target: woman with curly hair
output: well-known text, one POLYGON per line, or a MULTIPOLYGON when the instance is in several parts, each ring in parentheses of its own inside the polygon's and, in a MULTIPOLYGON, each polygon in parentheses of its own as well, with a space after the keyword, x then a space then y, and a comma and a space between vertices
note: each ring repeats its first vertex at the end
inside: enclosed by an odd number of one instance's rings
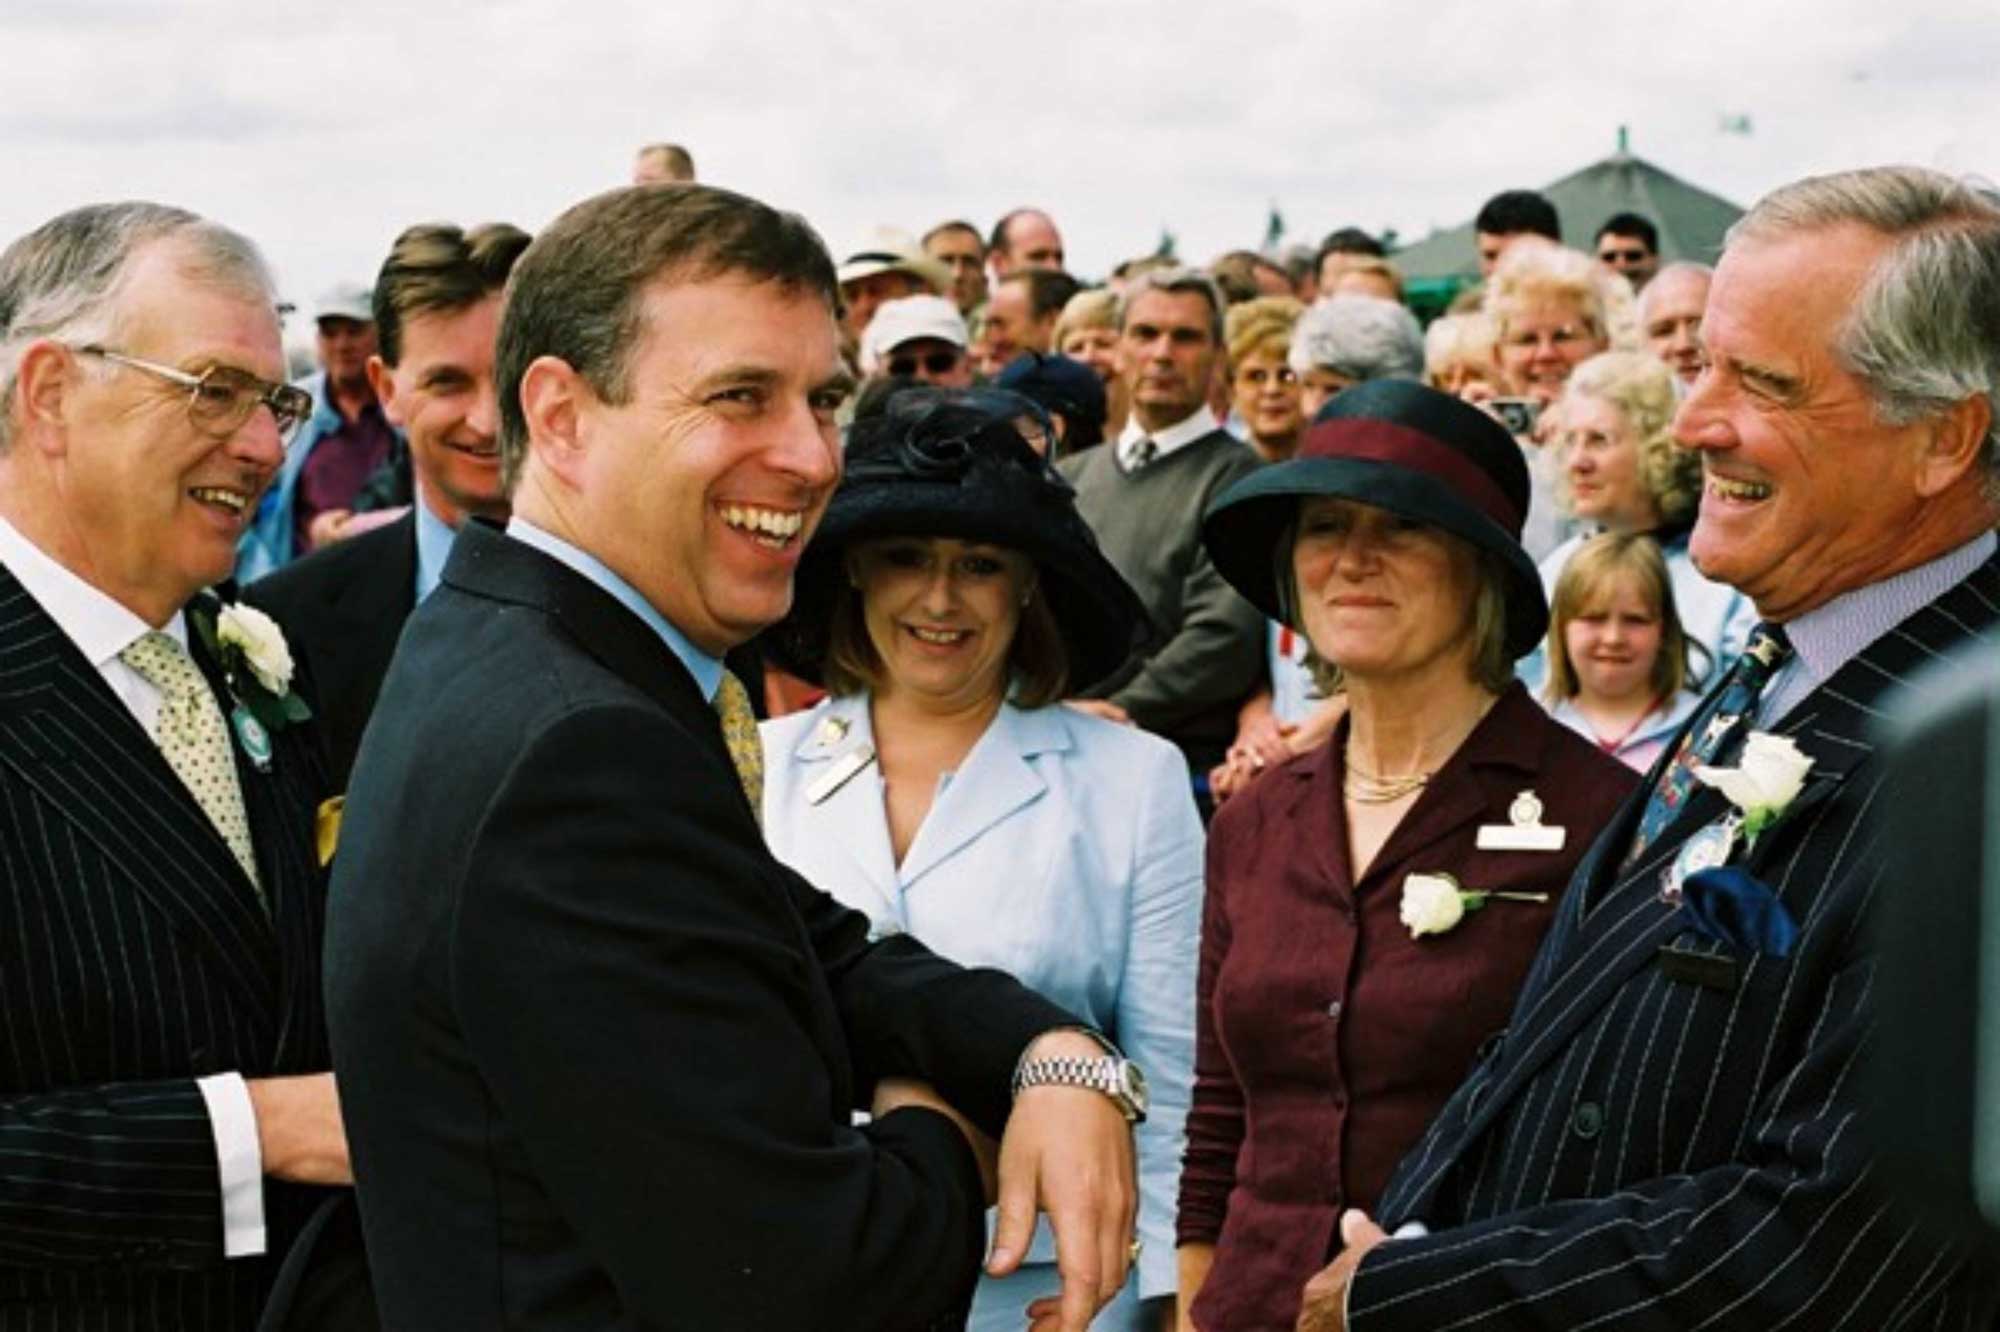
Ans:
MULTIPOLYGON (((1600 532, 1650 534, 1661 547, 1698 681, 1715 679, 1740 651, 1757 616, 1751 602, 1732 587, 1704 578, 1688 554, 1688 539, 1700 497, 1701 469, 1698 455, 1676 446, 1669 431, 1677 403, 1670 368, 1648 353, 1620 351, 1601 354, 1580 364, 1568 379, 1560 406, 1561 430, 1557 440, 1558 502, 1586 529, 1555 548, 1538 564, 1544 585, 1551 596, 1565 566, 1587 538, 1600 532)), ((1539 688, 1546 672, 1546 657, 1539 652, 1521 671, 1531 688, 1539 688)))

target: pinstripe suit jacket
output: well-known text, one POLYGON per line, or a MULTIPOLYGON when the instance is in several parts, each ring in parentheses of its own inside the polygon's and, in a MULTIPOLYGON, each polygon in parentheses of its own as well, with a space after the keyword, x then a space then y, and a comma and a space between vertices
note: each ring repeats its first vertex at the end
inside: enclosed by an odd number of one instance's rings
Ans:
MULTIPOLYGON (((1687 836, 1727 812, 1720 794, 1700 786, 1680 816, 1628 869, 1622 865, 1648 781, 1585 858, 1523 989, 1508 1028, 1400 1165, 1379 1210, 1387 1226, 1420 1217, 1436 1234, 1382 1245, 1362 1261, 1348 1294, 1353 1329, 1646 1328, 1862 1329, 1990 1327, 1997 1302, 1994 1276, 1976 1274, 1886 1203, 1857 1119, 1855 1064, 1870 1026, 1873 955, 1863 922, 1894 855, 1869 813, 1896 798, 1866 737, 1887 693, 1939 655, 2000 624, 2000 558, 1866 648, 1776 725, 1815 760, 1804 791, 1747 858, 1748 870, 1779 893, 1802 930, 1789 957, 1741 956, 1693 931, 1658 896, 1659 877, 1687 836), (1727 959, 1734 989, 1677 981, 1660 964, 1666 947, 1727 959)), ((1922 909, 1899 900, 1882 909, 1922 909)))
MULTIPOLYGON (((311 829, 320 766, 301 730, 279 732, 271 771, 261 774, 238 756, 238 771, 271 913, 265 913, 227 846, 123 703, 14 576, 0 566, 0 1332, 251 1327, 273 1263, 268 1259, 223 1260, 217 1153, 195 1077, 234 1069, 249 1077, 329 1068, 318 979, 323 900, 311 829)), ((313 1191, 266 1187, 267 1241, 277 1255, 316 1198, 313 1191)), ((192 648, 222 699, 220 677, 196 642, 192 648)))

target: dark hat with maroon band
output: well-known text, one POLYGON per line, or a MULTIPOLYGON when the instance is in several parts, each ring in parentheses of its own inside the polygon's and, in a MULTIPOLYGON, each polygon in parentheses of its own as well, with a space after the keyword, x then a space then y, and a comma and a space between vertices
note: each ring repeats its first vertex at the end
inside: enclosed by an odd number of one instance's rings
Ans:
POLYGON ((1516 659, 1534 648, 1547 629, 1548 608, 1536 566, 1519 542, 1530 499, 1530 478, 1519 445, 1493 417, 1453 397, 1407 380, 1369 380, 1338 394, 1316 416, 1291 459, 1257 470, 1231 485, 1210 504, 1203 519, 1204 542, 1219 572, 1268 617, 1285 620, 1277 574, 1280 541, 1290 533, 1301 498, 1332 495, 1377 507, 1450 534, 1495 557, 1507 574, 1505 646, 1516 659))

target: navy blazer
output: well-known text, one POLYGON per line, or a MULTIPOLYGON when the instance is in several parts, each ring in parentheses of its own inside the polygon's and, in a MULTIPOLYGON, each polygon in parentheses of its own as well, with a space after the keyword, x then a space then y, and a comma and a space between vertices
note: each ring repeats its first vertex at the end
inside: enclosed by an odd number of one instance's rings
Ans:
POLYGON ((1802 793, 1741 863, 1782 898, 1801 930, 1790 956, 1744 955, 1691 929, 1684 914, 1660 900, 1660 877, 1689 835, 1729 812, 1720 793, 1698 785, 1678 817, 1629 867, 1623 863, 1650 779, 1586 857, 1522 992, 1505 1038, 1471 1074, 1397 1170, 1380 1207, 1388 1227, 1421 1218, 1435 1234, 1384 1244, 1364 1257, 1348 1294, 1356 1332, 1409 1328, 1990 1328, 2000 1301, 1994 1273, 1976 1273, 1951 1246, 1921 1231, 1885 1197, 1859 1126, 1855 1065, 1870 1033, 1873 949, 1864 926, 1885 867, 1895 854, 1868 813, 1895 799, 1868 735, 1888 696, 1930 661, 2000 626, 2000 558, 1863 650, 1775 725, 1814 760, 1802 793))
POLYGON ((717 717, 683 664, 648 626, 603 589, 546 554, 474 521, 460 531, 440 587, 411 616, 357 760, 328 911, 327 983, 337 1072, 384 1326, 402 1328, 912 1329, 932 1326, 968 1301, 984 1231, 977 1166, 959 1130, 935 1112, 906 1108, 857 1131, 850 1116, 883 1075, 922 1077, 992 1134, 1005 1128, 1012 1065, 1035 1034, 1076 1019, 995 972, 963 971, 903 937, 870 944, 867 923, 773 860, 731 765, 717 717))

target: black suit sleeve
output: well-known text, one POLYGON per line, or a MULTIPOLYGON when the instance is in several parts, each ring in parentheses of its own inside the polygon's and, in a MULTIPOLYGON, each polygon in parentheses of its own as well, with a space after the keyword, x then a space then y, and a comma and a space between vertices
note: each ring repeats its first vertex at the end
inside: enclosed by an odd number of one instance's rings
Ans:
POLYGON ((700 743, 668 719, 630 707, 596 707, 556 720, 524 753, 480 824, 452 943, 453 1003, 501 1118, 525 1146, 551 1199, 607 1273, 638 1326, 871 1329, 919 1326, 963 1302, 974 1276, 984 1216, 972 1154, 947 1119, 926 1111, 901 1111, 864 1130, 851 1129, 826 1057, 840 1035, 813 1029, 829 974, 858 1043, 883 1067, 899 1066, 898 1053, 943 1061, 947 1086, 959 1073, 959 1045, 942 1028, 989 990, 935 959, 865 946, 865 922, 788 878, 766 852, 738 792, 714 781, 712 763, 679 761, 700 743))
POLYGON ((149 1266, 197 1267, 222 1260, 221 1203, 216 1146, 205 1102, 191 1079, 117 1084, 0 1099, 0 1263, 37 1267, 122 1263, 149 1266))
MULTIPOLYGON (((1356 1332, 1439 1328, 1549 1330, 1594 1327, 1643 1329, 1901 1326, 1901 1315, 1938 1297, 1961 1272, 1962 1255, 1914 1227, 1883 1198, 1856 1115, 1855 1065, 1863 1045, 1872 962, 1857 959, 1832 976, 1810 1041, 1750 1120, 1738 1161, 1627 1186, 1612 1196, 1556 1201, 1375 1248, 1363 1261, 1349 1290, 1349 1324, 1356 1332)), ((1949 1317, 1924 1326, 1986 1326, 1949 1317)), ((1442 1114, 1464 1113, 1464 1088, 1442 1114)), ((1566 1116, 1572 1107, 1557 1104, 1546 1113, 1566 1116)))

